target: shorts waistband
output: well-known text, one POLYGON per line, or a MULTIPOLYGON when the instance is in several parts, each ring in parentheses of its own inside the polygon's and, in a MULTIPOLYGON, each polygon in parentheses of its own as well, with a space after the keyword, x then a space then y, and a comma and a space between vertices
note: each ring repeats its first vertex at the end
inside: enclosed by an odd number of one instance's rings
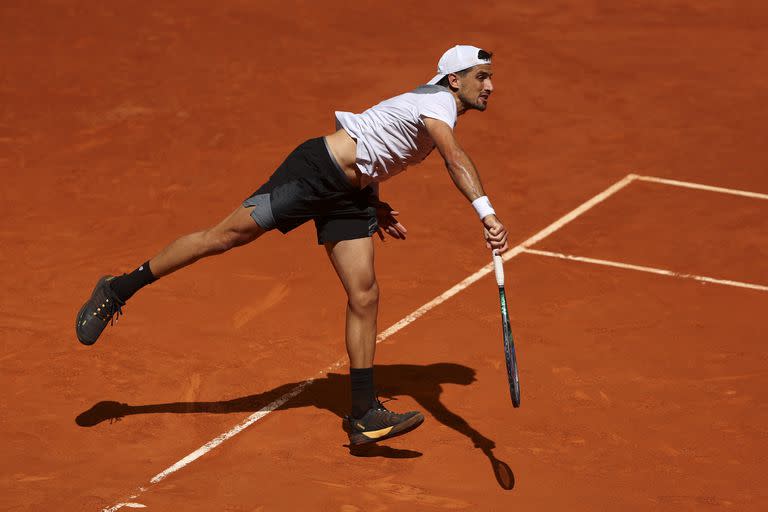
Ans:
POLYGON ((327 141, 326 137, 322 137, 323 142, 325 146, 328 156, 331 161, 336 169, 343 178, 345 184, 347 184, 350 189, 356 189, 353 184, 349 182, 349 179, 346 174, 341 167, 333 154, 327 141))

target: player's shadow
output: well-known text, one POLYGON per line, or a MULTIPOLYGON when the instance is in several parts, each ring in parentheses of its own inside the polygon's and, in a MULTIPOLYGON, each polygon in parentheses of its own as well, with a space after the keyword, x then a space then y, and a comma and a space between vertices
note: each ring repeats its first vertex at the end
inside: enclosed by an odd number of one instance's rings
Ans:
MULTIPOLYGON (((514 474, 506 463, 496 458, 493 452, 495 443, 472 427, 466 420, 446 407, 440 400, 443 384, 471 385, 475 380, 475 371, 469 367, 453 363, 437 363, 428 365, 413 365, 401 364, 376 366, 376 384, 379 395, 383 398, 407 395, 413 397, 421 407, 443 424, 466 436, 490 461, 496 480, 503 489, 511 490, 515 483, 514 474)), ((181 402, 140 405, 131 405, 114 401, 101 401, 77 416, 75 420, 80 427, 92 427, 105 421, 113 422, 128 416, 140 414, 169 413, 181 414, 194 413, 208 413, 219 414, 257 411, 295 389, 301 383, 289 383, 265 392, 229 400, 209 402, 181 402)), ((347 374, 328 373, 324 378, 317 378, 301 392, 281 405, 278 409, 285 409, 311 406, 327 410, 342 418, 347 414, 349 405, 349 379, 347 374)), ((420 451, 397 449, 384 444, 371 444, 360 447, 349 447, 352 455, 362 457, 411 458, 421 456, 420 451)))

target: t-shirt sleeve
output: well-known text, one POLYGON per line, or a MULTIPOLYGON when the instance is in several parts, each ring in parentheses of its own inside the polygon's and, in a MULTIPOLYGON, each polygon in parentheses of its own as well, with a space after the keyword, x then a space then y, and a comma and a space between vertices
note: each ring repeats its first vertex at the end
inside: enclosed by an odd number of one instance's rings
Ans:
POLYGON ((455 126, 457 115, 455 101, 453 95, 449 92, 440 92, 432 94, 424 94, 421 102, 419 115, 422 117, 427 117, 437 119, 446 123, 452 128, 455 126))

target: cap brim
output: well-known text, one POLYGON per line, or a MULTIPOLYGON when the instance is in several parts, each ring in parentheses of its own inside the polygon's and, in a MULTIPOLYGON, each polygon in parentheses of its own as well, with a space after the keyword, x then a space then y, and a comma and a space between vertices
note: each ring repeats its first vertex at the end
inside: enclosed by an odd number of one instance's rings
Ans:
POLYGON ((429 85, 433 85, 437 84, 445 75, 443 74, 439 74, 437 75, 429 81, 426 83, 429 85))

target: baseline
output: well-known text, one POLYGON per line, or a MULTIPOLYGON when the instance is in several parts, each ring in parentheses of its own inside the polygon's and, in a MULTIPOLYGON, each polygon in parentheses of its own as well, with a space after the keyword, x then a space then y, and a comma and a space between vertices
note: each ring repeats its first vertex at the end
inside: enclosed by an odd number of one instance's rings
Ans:
POLYGON ((560 259, 580 262, 612 267, 687 279, 691 279, 702 282, 751 289, 761 291, 768 291, 768 286, 731 280, 720 279, 704 276, 690 274, 680 273, 668 270, 619 262, 579 256, 548 251, 532 249, 523 249, 526 253, 560 259))

